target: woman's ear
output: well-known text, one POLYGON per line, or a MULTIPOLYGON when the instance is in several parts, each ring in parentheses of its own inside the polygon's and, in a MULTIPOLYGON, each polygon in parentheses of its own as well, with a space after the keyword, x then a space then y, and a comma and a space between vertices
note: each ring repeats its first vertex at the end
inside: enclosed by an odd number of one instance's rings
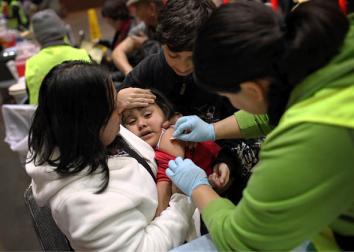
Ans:
POLYGON ((253 81, 245 82, 240 85, 242 90, 248 97, 252 98, 252 100, 259 102, 263 102, 267 100, 267 95, 269 84, 269 82, 264 80, 256 80, 258 81, 253 81))

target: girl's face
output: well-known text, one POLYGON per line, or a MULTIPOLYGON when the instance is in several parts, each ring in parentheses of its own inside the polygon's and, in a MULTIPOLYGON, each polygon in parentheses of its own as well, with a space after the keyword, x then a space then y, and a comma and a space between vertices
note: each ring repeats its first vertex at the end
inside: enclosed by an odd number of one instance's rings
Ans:
POLYGON ((177 52, 172 52, 165 44, 163 47, 163 51, 166 61, 168 64, 174 71, 177 75, 182 76, 186 76, 190 74, 194 71, 194 67, 192 59, 193 53, 194 52, 188 51, 184 51, 176 53, 177 52))
POLYGON ((155 147, 159 140, 160 136, 162 132, 163 124, 166 120, 165 116, 163 112, 157 104, 152 104, 148 106, 143 108, 136 108, 123 111, 123 119, 124 117, 123 123, 128 130, 129 130, 149 144, 150 146, 155 147))
POLYGON ((115 99, 116 105, 107 123, 104 127, 102 127, 100 134, 100 139, 103 145, 107 146, 113 142, 119 132, 120 128, 120 124, 121 116, 119 112, 118 113, 118 108, 117 103, 118 105, 117 99, 117 95, 114 88, 115 99))

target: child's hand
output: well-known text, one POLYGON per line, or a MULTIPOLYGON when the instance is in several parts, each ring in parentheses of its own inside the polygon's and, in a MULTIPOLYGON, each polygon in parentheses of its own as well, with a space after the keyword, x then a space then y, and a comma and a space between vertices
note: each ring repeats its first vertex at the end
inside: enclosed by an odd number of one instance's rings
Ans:
POLYGON ((220 193, 226 190, 230 180, 230 171, 228 166, 224 163, 220 163, 213 166, 213 172, 208 178, 210 183, 214 189, 220 193))

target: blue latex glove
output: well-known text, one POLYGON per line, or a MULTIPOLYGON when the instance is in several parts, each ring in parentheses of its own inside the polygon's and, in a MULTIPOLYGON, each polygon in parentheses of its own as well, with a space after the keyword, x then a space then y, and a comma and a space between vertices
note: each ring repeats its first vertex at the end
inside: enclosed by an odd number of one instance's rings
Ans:
POLYGON ((175 130, 173 134, 173 137, 180 140, 184 141, 197 142, 207 141, 211 140, 214 141, 215 139, 215 133, 214 126, 205 122, 197 116, 185 116, 178 119, 175 125, 175 130))
POLYGON ((200 185, 210 185, 206 174, 204 170, 197 166, 189 159, 184 160, 180 157, 178 157, 174 160, 169 161, 169 166, 167 170, 166 169, 166 174, 180 190, 184 192, 186 195, 191 196, 193 189, 200 185))

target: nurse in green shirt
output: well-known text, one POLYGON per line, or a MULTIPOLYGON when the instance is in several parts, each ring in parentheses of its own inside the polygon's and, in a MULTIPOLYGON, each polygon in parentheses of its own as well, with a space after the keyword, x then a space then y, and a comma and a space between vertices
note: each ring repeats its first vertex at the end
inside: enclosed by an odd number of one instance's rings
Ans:
POLYGON ((237 0, 234 4, 225 5, 216 10, 199 32, 194 53, 195 76, 201 86, 229 98, 233 105, 242 110, 233 116, 212 125, 206 123, 194 116, 180 118, 176 123, 175 138, 183 140, 198 141, 267 135, 260 154, 260 159, 244 191, 242 200, 236 205, 221 197, 210 187, 205 173, 190 160, 178 158, 170 162, 166 173, 181 190, 191 197, 200 210, 212 238, 219 250, 291 250, 308 240, 312 241, 309 249, 324 250, 354 250, 354 58, 354 16, 346 16, 339 11, 336 1, 311 0, 298 5, 283 20, 268 7, 256 1, 237 0))

